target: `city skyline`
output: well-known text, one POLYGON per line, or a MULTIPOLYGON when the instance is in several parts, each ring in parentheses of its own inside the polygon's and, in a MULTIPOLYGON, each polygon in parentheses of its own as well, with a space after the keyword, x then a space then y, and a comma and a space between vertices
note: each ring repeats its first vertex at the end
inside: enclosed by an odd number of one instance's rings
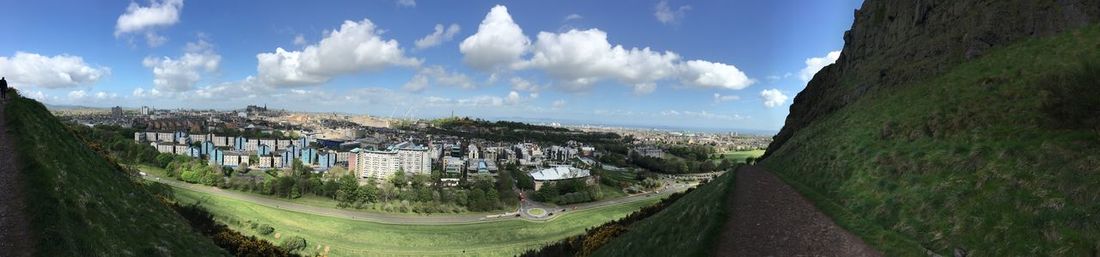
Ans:
POLYGON ((456 115, 492 119, 558 120, 608 124, 734 129, 775 130, 782 126, 790 102, 814 72, 836 59, 843 40, 838 36, 852 24, 852 12, 862 1, 848 1, 843 4, 778 1, 763 3, 736 3, 713 1, 578 2, 569 6, 543 3, 392 1, 295 6, 287 3, 254 4, 167 0, 124 3, 42 2, 15 5, 0 27, 21 39, 0 43, 0 73, 25 94, 53 105, 108 106, 209 109, 233 109, 255 104, 296 111, 353 113, 389 117, 429 118, 456 115))

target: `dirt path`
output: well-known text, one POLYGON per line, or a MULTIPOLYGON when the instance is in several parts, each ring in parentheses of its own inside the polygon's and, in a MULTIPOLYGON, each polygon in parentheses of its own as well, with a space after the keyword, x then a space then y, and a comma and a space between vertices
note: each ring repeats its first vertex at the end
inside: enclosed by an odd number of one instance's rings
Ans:
POLYGON ((20 183, 19 172, 16 170, 13 139, 8 135, 4 113, 4 100, 0 99, 0 254, 6 256, 32 256, 32 243, 28 220, 24 212, 25 210, 24 200, 20 183))
POLYGON ((717 256, 882 256, 856 236, 840 227, 792 188, 777 177, 759 167, 745 167, 738 170, 733 195, 728 198, 731 214, 724 228, 715 252, 717 256))

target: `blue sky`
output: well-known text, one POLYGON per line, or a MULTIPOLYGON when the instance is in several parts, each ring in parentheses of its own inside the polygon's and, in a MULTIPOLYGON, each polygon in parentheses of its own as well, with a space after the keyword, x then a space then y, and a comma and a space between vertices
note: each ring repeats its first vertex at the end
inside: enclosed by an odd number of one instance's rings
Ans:
POLYGON ((536 119, 628 125, 774 130, 780 129, 794 95, 804 88, 807 77, 835 59, 861 0, 697 1, 408 1, 219 1, 173 0, 143 1, 4 1, 0 27, 6 40, 0 41, 0 75, 28 95, 51 104, 173 108, 239 108, 252 103, 293 110, 356 113, 398 117, 439 117, 451 114, 494 119, 536 119))

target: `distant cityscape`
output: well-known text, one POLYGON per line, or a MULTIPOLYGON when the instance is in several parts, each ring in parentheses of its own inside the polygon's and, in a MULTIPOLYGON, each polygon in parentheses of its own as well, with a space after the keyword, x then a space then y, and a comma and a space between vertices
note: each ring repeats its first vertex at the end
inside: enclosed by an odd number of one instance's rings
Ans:
MULTIPOLYGON (((353 172, 358 178, 385 180, 400 171, 406 174, 431 174, 433 170, 441 171, 443 184, 453 185, 472 176, 494 177, 502 165, 517 165, 532 173, 537 181, 585 178, 590 174, 587 169, 599 164, 596 158, 608 151, 586 143, 571 140, 562 144, 527 141, 510 142, 432 133, 439 126, 431 120, 400 120, 361 115, 295 112, 269 109, 265 106, 250 105, 238 110, 208 110, 158 109, 146 106, 136 109, 67 108, 53 111, 58 116, 86 126, 105 125, 136 129, 133 140, 151 145, 160 153, 189 156, 216 166, 265 170, 290 168, 295 161, 310 167, 316 172, 321 173, 337 167, 353 172)), ((744 135, 735 132, 719 133, 689 132, 591 125, 564 125, 556 123, 542 123, 541 125, 584 133, 611 133, 631 139, 629 152, 649 157, 664 158, 666 145, 703 145, 712 147, 719 152, 765 149, 772 139, 766 136, 744 135)))

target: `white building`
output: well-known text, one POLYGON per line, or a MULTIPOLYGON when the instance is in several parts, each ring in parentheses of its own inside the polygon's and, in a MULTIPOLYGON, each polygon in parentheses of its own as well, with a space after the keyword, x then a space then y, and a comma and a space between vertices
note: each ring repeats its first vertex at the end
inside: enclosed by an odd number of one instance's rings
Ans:
POLYGON ((468 147, 468 153, 467 158, 471 160, 473 160, 480 159, 480 154, 479 150, 477 146, 471 143, 468 147))
POLYGON ((356 149, 352 150, 352 156, 348 156, 357 160, 353 162, 349 161, 349 166, 355 165, 349 168, 353 170, 363 178, 387 179, 399 170, 403 170, 407 174, 430 174, 431 170, 430 158, 426 147, 416 146, 409 142, 405 142, 390 147, 385 150, 368 150, 356 149))
POLYGON ((540 189, 543 184, 548 182, 577 179, 584 179, 586 183, 593 184, 595 180, 592 178, 589 170, 576 168, 571 166, 554 166, 554 167, 543 169, 529 173, 533 178, 535 182, 535 190, 540 189))

